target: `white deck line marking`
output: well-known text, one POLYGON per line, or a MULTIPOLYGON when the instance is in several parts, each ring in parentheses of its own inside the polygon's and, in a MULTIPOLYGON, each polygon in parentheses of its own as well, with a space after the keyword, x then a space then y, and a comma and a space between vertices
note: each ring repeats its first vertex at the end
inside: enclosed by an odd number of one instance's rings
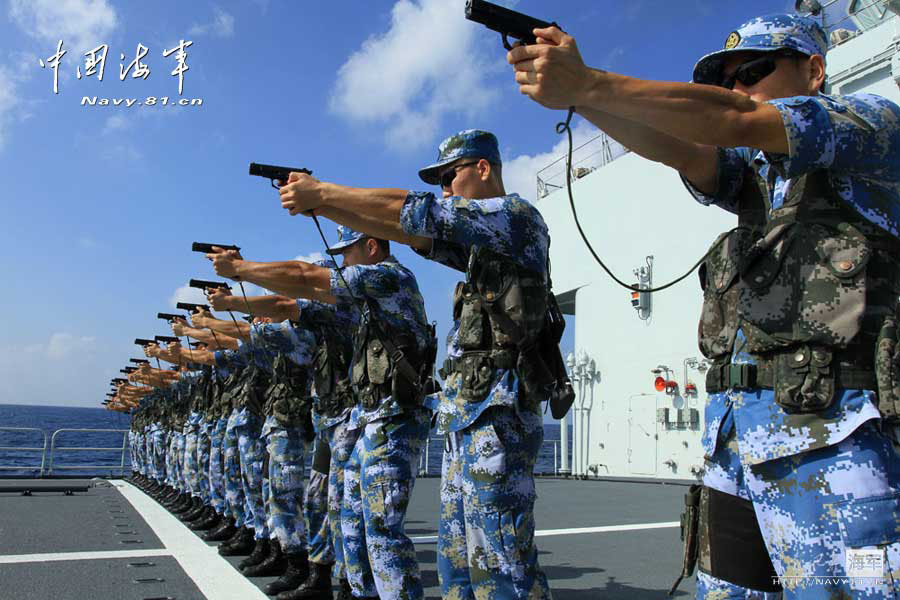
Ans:
MULTIPOLYGON (((590 527, 562 529, 540 530, 535 532, 535 537, 597 533, 603 533, 668 528, 680 527, 680 522, 663 522, 625 525, 590 527)), ((410 539, 415 543, 434 543, 438 541, 438 536, 417 536, 410 539)))
POLYGON ((221 600, 244 600, 251 599, 268 600, 267 596, 219 555, 215 546, 209 546, 175 517, 155 501, 130 483, 120 480, 110 481, 134 507, 153 530, 165 547, 178 562, 206 598, 221 600))
POLYGON ((105 551, 87 552, 71 552, 36 554, 12 555, 0 556, 0 564, 15 564, 37 562, 70 561, 75 560, 101 560, 131 558, 140 558, 160 556, 172 556, 171 551, 164 549, 149 549, 144 550, 105 551))

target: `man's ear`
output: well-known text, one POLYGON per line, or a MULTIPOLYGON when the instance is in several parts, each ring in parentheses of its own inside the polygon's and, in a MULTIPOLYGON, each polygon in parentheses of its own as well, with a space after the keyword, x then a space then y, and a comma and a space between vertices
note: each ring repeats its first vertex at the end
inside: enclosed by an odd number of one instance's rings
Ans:
POLYGON ((809 94, 814 95, 820 91, 825 80, 826 74, 825 62, 823 57, 819 55, 814 55, 808 59, 807 65, 809 76, 809 94))

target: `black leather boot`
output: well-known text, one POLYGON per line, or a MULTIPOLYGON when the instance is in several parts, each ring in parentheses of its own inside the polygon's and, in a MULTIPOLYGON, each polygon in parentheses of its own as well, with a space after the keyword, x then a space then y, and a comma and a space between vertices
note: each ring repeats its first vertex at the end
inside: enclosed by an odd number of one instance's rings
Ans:
POLYGON ((186 499, 181 504, 176 506, 171 509, 172 512, 180 517, 181 516, 188 513, 196 508, 200 503, 199 499, 193 497, 188 494, 185 494, 186 499))
POLYGON ((194 522, 189 525, 189 528, 194 531, 201 531, 212 530, 220 525, 221 519, 219 515, 209 506, 205 517, 194 522))
MULTIPOLYGON (((331 571, 333 564, 321 564, 309 562, 309 576, 296 589, 292 589, 278 594, 276 600, 332 600, 331 571)), ((265 589, 266 594, 272 594, 270 588, 281 580, 277 580, 265 589)), ((290 573, 290 565, 288 571, 285 577, 290 573)))
POLYGON ((335 596, 335 600, 356 600, 352 594, 351 588, 347 579, 339 579, 339 588, 337 596, 335 596))
POLYGON ((197 497, 197 506, 191 510, 183 514, 179 518, 184 522, 190 522, 207 516, 207 507, 203 503, 201 499, 197 497))
POLYGON ((281 549, 280 543, 273 539, 269 541, 269 552, 265 559, 259 563, 245 568, 241 571, 246 577, 280 576, 284 574, 288 566, 286 558, 281 549))
POLYGON ((233 556, 248 555, 254 550, 254 533, 252 529, 244 527, 240 529, 238 533, 230 543, 222 544, 218 550, 219 554, 223 556, 233 556))
POLYGON ((237 533, 237 529, 231 519, 223 518, 219 526, 213 529, 203 536, 203 540, 210 542, 224 541, 228 540, 237 533))
POLYGON ((252 551, 248 557, 239 563, 238 568, 241 571, 248 567, 260 564, 267 558, 270 550, 270 543, 268 538, 264 538, 256 540, 252 551))

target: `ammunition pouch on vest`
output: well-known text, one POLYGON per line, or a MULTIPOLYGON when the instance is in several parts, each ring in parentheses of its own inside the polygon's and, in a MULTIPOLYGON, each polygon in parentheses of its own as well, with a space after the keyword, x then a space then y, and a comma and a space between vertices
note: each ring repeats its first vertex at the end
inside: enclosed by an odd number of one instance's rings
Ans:
POLYGON ((277 353, 273 361, 273 373, 268 388, 264 391, 265 402, 262 413, 266 416, 274 416, 282 427, 302 427, 308 440, 311 433, 311 415, 312 402, 309 392, 308 370, 300 367, 293 363, 282 353, 277 353))
POLYGON ((877 340, 875 359, 875 371, 877 380, 878 400, 879 411, 886 422, 893 425, 900 424, 900 345, 898 337, 897 317, 889 316, 884 321, 877 340))
POLYGON ((221 387, 222 391, 220 396, 220 400, 222 407, 222 415, 226 417, 238 404, 237 396, 241 395, 242 387, 242 380, 243 368, 237 368, 232 370, 222 383, 221 387))
POLYGON ((270 378, 267 373, 255 365, 251 364, 243 369, 240 381, 232 398, 232 406, 240 410, 245 408, 255 415, 262 415, 265 402, 265 393, 270 383, 270 378))
POLYGON ((349 377, 351 358, 348 352, 342 352, 337 343, 331 337, 327 331, 317 332, 317 347, 314 359, 315 364, 314 383, 316 392, 315 407, 317 414, 330 418, 336 417, 347 408, 352 407, 355 401, 349 377))
POLYGON ((424 354, 419 350, 414 336, 407 334, 396 334, 388 325, 375 321, 377 313, 373 301, 367 297, 368 318, 360 327, 354 341, 354 354, 352 371, 352 385, 361 406, 367 410, 376 409, 388 395, 402 408, 409 409, 421 406, 428 387, 427 383, 433 368, 436 352, 436 338, 434 334, 434 325, 430 326, 429 344, 424 354))
MULTIPOLYGON (((775 389, 777 403, 789 412, 819 412, 832 404, 836 388, 874 389, 873 350, 880 325, 886 316, 894 313, 900 282, 900 270, 895 259, 900 243, 848 207, 831 188, 827 171, 819 170, 794 179, 782 207, 772 211, 763 229, 750 227, 720 245, 706 262, 701 277, 704 284, 704 307, 699 330, 701 351, 709 358, 725 360, 733 350, 735 332, 740 328, 746 337, 746 349, 757 363, 754 386, 775 389)), ((735 386, 732 380, 741 379, 741 367, 729 368, 728 374, 709 372, 707 390, 735 386)), ((757 211, 760 198, 767 202, 769 194, 745 186, 740 210, 757 211)), ((765 185, 758 176, 753 176, 759 185, 765 185)))
POLYGON ((455 372, 460 376, 460 396, 468 402, 478 403, 484 400, 497 382, 498 371, 515 369, 519 380, 519 400, 523 408, 538 411, 540 402, 553 396, 557 403, 554 409, 554 417, 561 404, 565 404, 563 415, 574 398, 558 345, 565 325, 547 281, 543 277, 498 254, 474 247, 470 252, 466 281, 458 283, 454 297, 454 319, 459 321, 458 342, 463 354, 445 361, 440 374, 444 379, 455 372))

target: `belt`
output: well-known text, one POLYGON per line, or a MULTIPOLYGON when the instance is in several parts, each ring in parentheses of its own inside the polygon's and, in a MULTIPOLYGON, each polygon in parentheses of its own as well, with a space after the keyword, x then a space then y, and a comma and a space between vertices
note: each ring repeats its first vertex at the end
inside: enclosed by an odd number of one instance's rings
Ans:
POLYGON ((459 371, 464 362, 468 357, 475 356, 487 356, 491 361, 495 369, 512 369, 516 367, 519 352, 515 349, 498 349, 490 351, 470 351, 464 352, 461 356, 452 358, 447 358, 438 372, 442 379, 447 379, 448 376, 459 371))
MULTIPOLYGON (((706 393, 715 393, 731 389, 773 389, 774 375, 774 359, 755 356, 756 364, 731 364, 713 365, 706 374, 706 393)), ((833 362, 835 387, 841 389, 876 389, 877 385, 874 369, 860 368, 833 362)))

